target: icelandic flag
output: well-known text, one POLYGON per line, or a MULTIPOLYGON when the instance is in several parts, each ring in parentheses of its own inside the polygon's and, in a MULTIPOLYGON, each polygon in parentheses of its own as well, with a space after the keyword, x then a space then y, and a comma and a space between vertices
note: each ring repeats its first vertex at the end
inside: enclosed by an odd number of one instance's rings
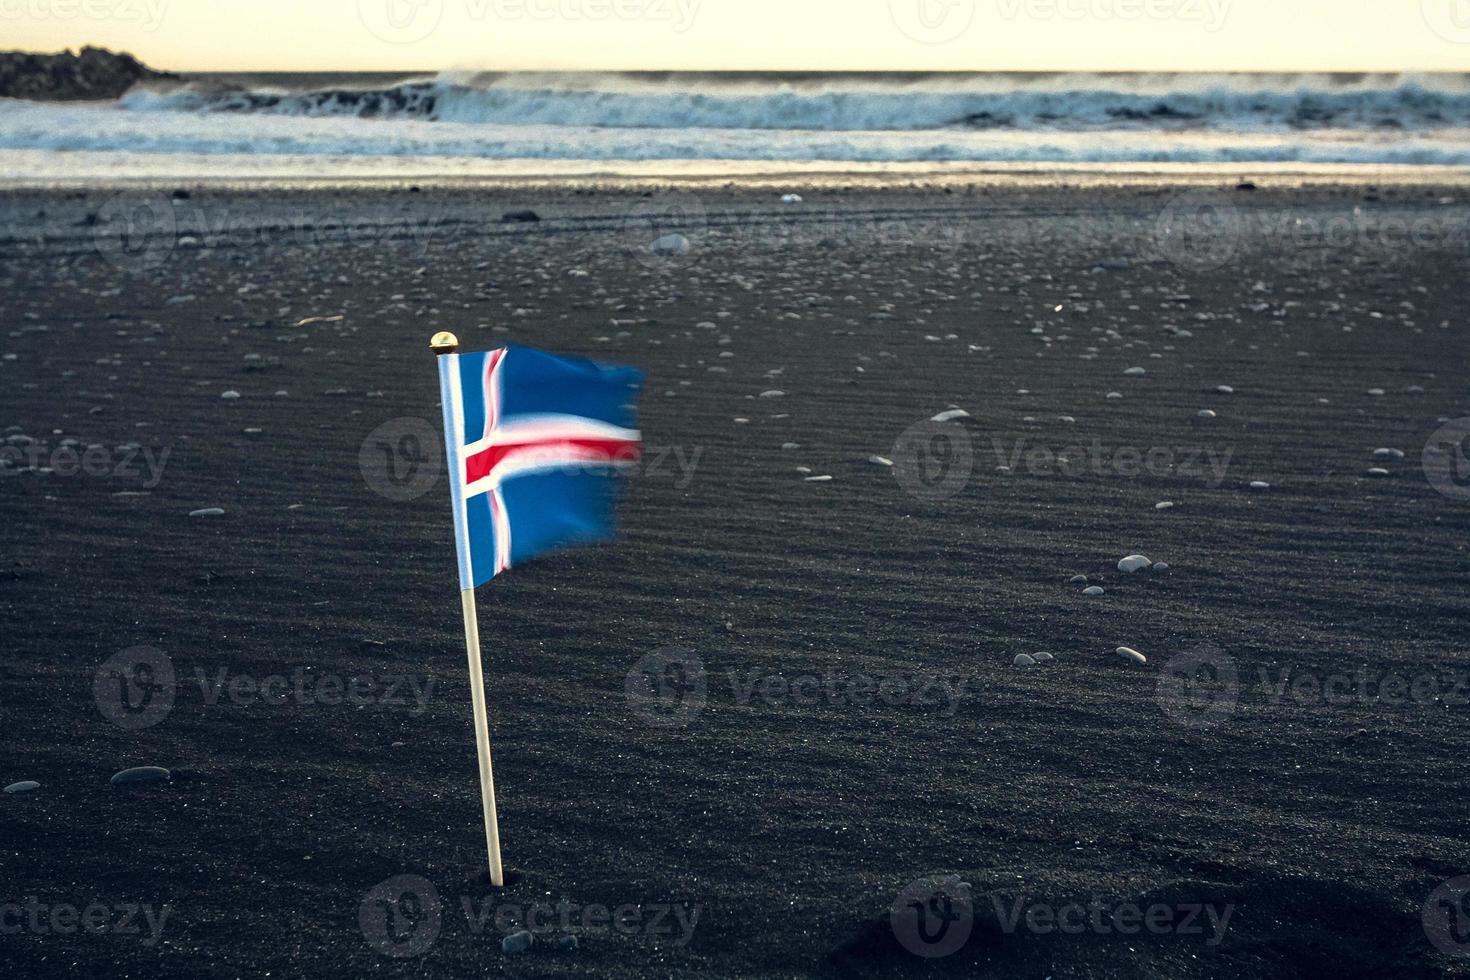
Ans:
POLYGON ((446 437, 462 590, 484 584, 505 570, 556 548, 605 540, 613 536, 618 472, 638 461, 641 445, 634 404, 642 384, 642 371, 558 356, 523 347, 511 347, 482 353, 445 355, 439 358, 446 437))

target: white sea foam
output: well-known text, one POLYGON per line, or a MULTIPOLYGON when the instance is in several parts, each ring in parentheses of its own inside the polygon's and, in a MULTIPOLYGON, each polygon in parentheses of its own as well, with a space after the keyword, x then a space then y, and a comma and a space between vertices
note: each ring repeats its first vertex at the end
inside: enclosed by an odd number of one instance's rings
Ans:
POLYGON ((135 111, 248 112, 310 117, 337 116, 422 119, 479 124, 597 127, 850 131, 1017 127, 1043 129, 1196 127, 1225 130, 1333 127, 1435 128, 1447 125, 1470 125, 1470 81, 1464 75, 1084 75, 1075 74, 1021 75, 769 77, 530 74, 471 76, 459 74, 378 87, 335 86, 302 90, 280 85, 223 86, 214 82, 194 83, 168 91, 148 90, 128 94, 121 105, 135 111))
POLYGON ((457 75, 362 84, 296 79, 200 78, 169 89, 136 90, 114 104, 46 104, 0 99, 0 171, 15 170, 37 152, 79 152, 158 156, 303 158, 406 159, 477 161, 522 160, 609 162, 706 160, 896 164, 990 162, 1049 163, 1345 164, 1470 165, 1470 76, 1172 75, 769 76, 457 75))

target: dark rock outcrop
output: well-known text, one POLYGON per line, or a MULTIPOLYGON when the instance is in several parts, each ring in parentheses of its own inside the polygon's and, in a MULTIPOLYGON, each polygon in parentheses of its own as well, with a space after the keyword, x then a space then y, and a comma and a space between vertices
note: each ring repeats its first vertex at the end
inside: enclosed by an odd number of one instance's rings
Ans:
POLYGON ((69 50, 56 54, 40 54, 25 52, 0 52, 0 97, 6 97, 46 101, 115 99, 140 81, 178 80, 178 76, 154 71, 126 53, 115 53, 102 48, 84 47, 79 55, 69 50))

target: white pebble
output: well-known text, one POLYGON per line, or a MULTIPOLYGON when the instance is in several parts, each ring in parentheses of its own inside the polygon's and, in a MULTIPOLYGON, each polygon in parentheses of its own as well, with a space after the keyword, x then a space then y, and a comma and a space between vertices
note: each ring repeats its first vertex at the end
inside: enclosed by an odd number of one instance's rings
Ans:
POLYGON ((111 785, 120 785, 144 782, 164 781, 172 778, 169 770, 161 767, 149 766, 132 768, 118 772, 111 777, 110 781, 111 785))
POLYGON ((35 781, 28 780, 12 783, 4 788, 4 793, 14 795, 28 793, 40 788, 40 783, 35 781))
POLYGON ((1038 661, 1028 654, 1022 653, 1016 655, 1013 660, 1013 666, 1022 668, 1035 666, 1038 661))
POLYGON ((224 516, 225 512, 222 508, 213 507, 211 508, 205 508, 192 511, 188 514, 191 518, 198 517, 224 516))
POLYGON ((891 467, 895 464, 889 459, 881 456, 873 455, 868 457, 868 462, 872 464, 884 467, 891 467))
POLYGON ((1153 563, 1150 559, 1145 556, 1135 554, 1126 557, 1118 562, 1118 570, 1127 573, 1133 573, 1140 570, 1149 568, 1153 563))
POLYGON ((1252 481, 1249 485, 1251 489, 1262 490, 1269 489, 1271 485, 1267 481, 1252 481))
POLYGON ((1155 504, 1155 509, 1159 511, 1170 510, 1176 505, 1171 501, 1161 501, 1155 504))
POLYGON ((1104 594, 1104 589, 1099 586, 1089 586, 1082 591, 1082 594, 1086 596, 1100 596, 1104 594))
POLYGON ((1139 652, 1129 647, 1122 646, 1117 648, 1116 652, 1123 659, 1132 663, 1141 665, 1146 663, 1146 657, 1139 652))
POLYGON ((690 249, 690 242, 684 235, 675 233, 662 236, 652 242, 650 248, 656 255, 679 255, 686 254, 690 249))
POLYGON ((930 421, 937 422, 945 422, 952 421, 963 418, 969 418, 970 414, 965 410, 957 408, 941 412, 932 417, 930 421))

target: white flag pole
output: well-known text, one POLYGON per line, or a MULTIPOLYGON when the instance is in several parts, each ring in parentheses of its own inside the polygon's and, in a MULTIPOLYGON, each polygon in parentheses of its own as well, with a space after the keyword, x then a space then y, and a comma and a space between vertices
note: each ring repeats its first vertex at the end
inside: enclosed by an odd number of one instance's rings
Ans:
POLYGON ((437 356, 443 410, 447 466, 454 514, 453 519, 461 589, 462 609, 468 659, 490 877, 493 886, 504 887, 504 875, 501 857, 488 720, 466 516, 460 477, 463 471, 460 448, 463 444, 463 412, 458 373, 458 340, 452 333, 440 332, 431 339, 431 348, 437 356))

